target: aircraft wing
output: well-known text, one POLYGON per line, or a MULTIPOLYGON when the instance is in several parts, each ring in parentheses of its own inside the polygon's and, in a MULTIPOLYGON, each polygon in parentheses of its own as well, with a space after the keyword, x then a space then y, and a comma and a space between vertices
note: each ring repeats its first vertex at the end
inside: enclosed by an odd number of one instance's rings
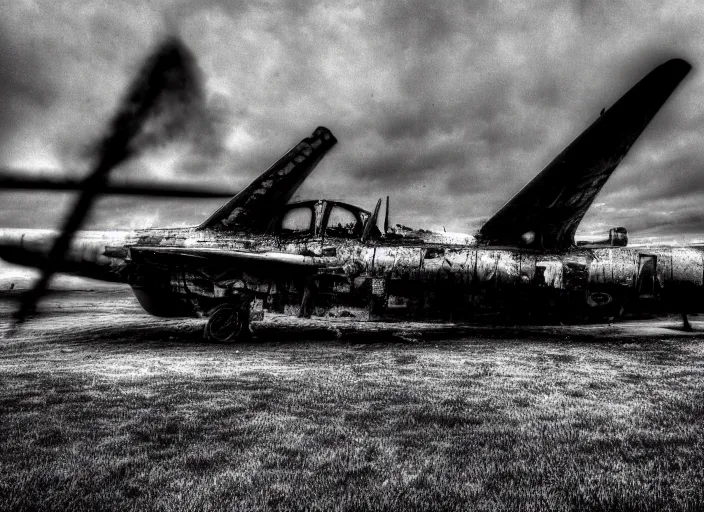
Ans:
POLYGON ((262 232, 266 230, 274 214, 287 203, 298 188, 327 152, 337 141, 328 128, 318 127, 310 137, 306 138, 290 150, 249 185, 203 222, 197 229, 242 230, 240 229, 262 232))
POLYGON ((190 264, 198 266, 226 266, 230 268, 236 268, 256 273, 291 275, 293 270, 297 275, 311 275, 316 273, 318 269, 324 266, 324 259, 320 257, 270 251, 266 252, 252 252, 228 249, 195 247, 136 246, 131 246, 130 251, 131 260, 137 263, 176 264, 190 264))
POLYGON ((638 137, 691 68, 690 64, 680 59, 673 59, 657 67, 625 94, 576 139, 490 219, 484 224, 479 233, 480 240, 490 245, 518 246, 548 249, 563 249, 573 246, 575 232, 584 215, 596 196, 638 137))

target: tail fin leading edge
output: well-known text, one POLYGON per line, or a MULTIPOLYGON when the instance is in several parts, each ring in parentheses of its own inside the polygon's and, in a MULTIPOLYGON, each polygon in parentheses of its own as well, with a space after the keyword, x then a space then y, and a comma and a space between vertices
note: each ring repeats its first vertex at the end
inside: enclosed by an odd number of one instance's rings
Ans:
POLYGON ((327 152, 337 141, 328 128, 318 127, 310 137, 304 139, 289 151, 244 189, 209 217, 198 229, 209 228, 223 230, 241 229, 255 231, 265 231, 272 217, 281 207, 287 203, 298 188, 327 152))

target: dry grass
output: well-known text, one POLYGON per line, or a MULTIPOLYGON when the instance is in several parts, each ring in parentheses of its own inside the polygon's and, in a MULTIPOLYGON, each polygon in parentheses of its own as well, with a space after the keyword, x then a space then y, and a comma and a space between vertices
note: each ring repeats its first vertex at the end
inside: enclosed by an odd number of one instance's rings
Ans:
POLYGON ((73 321, 74 338, 38 335, 38 339, 6 343, 0 350, 0 506, 5 509, 236 510, 387 510, 587 510, 700 510, 704 505, 704 341, 697 339, 614 339, 604 342, 475 338, 452 341, 353 344, 341 341, 285 343, 272 341, 235 347, 197 344, 188 328, 172 328, 142 336, 93 336, 93 327, 77 314, 73 321))

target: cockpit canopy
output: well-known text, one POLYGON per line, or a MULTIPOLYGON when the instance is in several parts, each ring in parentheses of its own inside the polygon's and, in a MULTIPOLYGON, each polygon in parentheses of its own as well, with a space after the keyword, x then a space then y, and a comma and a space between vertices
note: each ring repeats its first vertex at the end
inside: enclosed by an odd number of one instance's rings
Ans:
POLYGON ((311 200, 287 204, 274 218, 270 226, 270 231, 280 236, 300 237, 315 236, 321 236, 352 239, 360 237, 363 233, 365 221, 370 217, 370 212, 350 204, 329 200, 311 200))

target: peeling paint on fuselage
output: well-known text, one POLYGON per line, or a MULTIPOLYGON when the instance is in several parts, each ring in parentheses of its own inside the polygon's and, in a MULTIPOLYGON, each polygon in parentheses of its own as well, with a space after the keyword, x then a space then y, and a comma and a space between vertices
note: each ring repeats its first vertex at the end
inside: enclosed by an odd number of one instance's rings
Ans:
MULTIPOLYGON (((88 277, 133 284, 146 277, 149 284, 160 275, 159 295, 184 301, 199 314, 226 295, 229 286, 255 294, 263 307, 297 315, 304 288, 316 284, 315 314, 334 314, 348 308, 356 317, 406 315, 428 318, 470 318, 490 309, 520 315, 532 310, 545 311, 563 307, 611 311, 617 306, 634 307, 643 301, 657 304, 658 309, 698 311, 704 304, 704 264, 702 248, 659 246, 596 247, 582 246, 571 251, 548 253, 512 248, 492 248, 470 243, 462 244, 433 243, 422 240, 378 240, 362 243, 358 240, 323 237, 286 237, 246 233, 228 233, 207 229, 181 228, 102 232, 79 232, 61 270, 88 277), (240 267, 234 261, 212 257, 187 258, 158 261, 137 261, 131 256, 136 248, 207 249, 214 255, 235 251, 256 254, 305 256, 312 263, 303 271, 272 273, 267 265, 240 267)), ((14 263, 32 264, 27 255, 46 253, 55 234, 42 230, 0 230, 0 256, 14 263)))

